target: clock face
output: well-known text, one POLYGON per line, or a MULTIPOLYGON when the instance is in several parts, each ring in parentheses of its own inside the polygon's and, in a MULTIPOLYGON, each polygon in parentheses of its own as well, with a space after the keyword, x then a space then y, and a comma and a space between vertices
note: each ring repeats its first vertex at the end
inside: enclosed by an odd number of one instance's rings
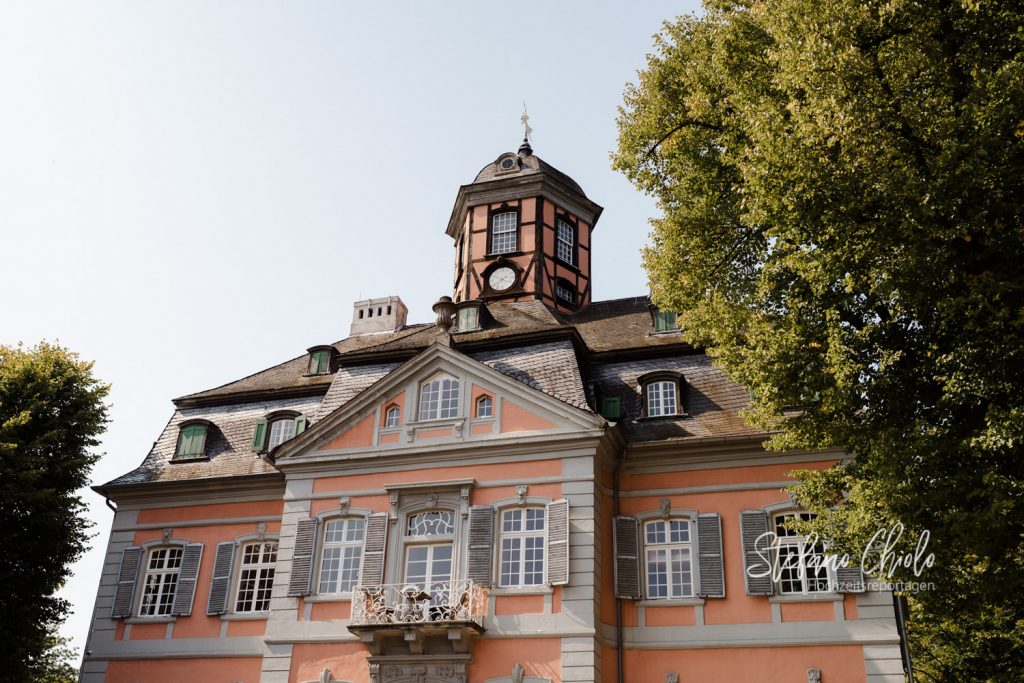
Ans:
POLYGON ((514 285, 516 280, 516 273, 511 267, 500 267, 493 271, 488 278, 488 283, 493 290, 499 291, 503 291, 508 289, 514 285))

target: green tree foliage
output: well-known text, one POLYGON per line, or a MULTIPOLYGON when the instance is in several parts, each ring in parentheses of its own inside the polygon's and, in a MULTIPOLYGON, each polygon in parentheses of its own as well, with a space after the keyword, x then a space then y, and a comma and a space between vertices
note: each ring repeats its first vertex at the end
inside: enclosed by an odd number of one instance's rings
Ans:
MULTIPOLYGON (((731 376, 752 389, 751 420, 775 433, 772 448, 842 448, 857 460, 825 472, 801 474, 800 500, 823 514, 816 527, 829 533, 839 548, 857 555, 876 529, 898 520, 905 524, 904 551, 926 528, 937 563, 919 578, 938 585, 914 597, 914 646, 923 681, 1024 680, 1024 280, 1024 54, 1024 6, 1003 0, 722 0, 706 3, 706 15, 667 22, 636 84, 627 86, 614 165, 661 204, 645 259, 656 303, 679 312, 685 336, 708 349, 731 376)), ((892 579, 915 580, 913 572, 897 571, 892 579)))
POLYGON ((76 492, 87 484, 89 473, 98 456, 92 453, 108 421, 105 400, 110 388, 94 379, 91 365, 60 346, 43 343, 33 348, 0 346, 0 527, 4 546, 0 556, 0 642, 0 670, 5 681, 66 681, 69 672, 63 662, 71 654, 54 633, 69 611, 69 603, 54 596, 70 574, 70 565, 86 551, 88 521, 83 516, 85 506, 76 492))

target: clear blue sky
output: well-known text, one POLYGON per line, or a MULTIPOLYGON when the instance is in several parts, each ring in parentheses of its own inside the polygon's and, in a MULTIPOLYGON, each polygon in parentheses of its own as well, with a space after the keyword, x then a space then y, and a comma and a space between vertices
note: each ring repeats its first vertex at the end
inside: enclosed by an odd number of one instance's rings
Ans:
MULTIPOLYGON (((635 77, 663 20, 699 9, 696 2, 303 2, 0 2, 0 343, 58 340, 96 363, 95 373, 113 385, 111 423, 93 480, 102 483, 137 466, 171 415, 173 397, 225 383, 347 335, 353 300, 397 293, 409 305, 411 323, 431 320, 430 304, 451 289, 453 246, 444 231, 458 188, 498 155, 519 146, 522 102, 529 106, 536 153, 577 180, 591 198, 606 208, 594 236, 594 299, 608 299, 647 292, 639 255, 655 205, 608 167, 623 86, 635 77)), ((85 493, 97 536, 64 592, 76 609, 63 630, 80 649, 84 642, 112 514, 92 491, 85 493)))

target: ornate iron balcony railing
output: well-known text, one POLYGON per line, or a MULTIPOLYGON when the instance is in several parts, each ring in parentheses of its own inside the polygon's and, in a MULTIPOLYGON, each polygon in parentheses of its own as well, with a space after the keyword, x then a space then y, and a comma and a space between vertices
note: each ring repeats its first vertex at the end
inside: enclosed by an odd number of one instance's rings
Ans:
POLYGON ((427 586, 413 584, 387 584, 376 586, 356 586, 354 590, 350 624, 354 626, 392 626, 421 625, 472 622, 483 628, 483 619, 487 612, 488 596, 485 588, 470 580, 434 583, 427 586))

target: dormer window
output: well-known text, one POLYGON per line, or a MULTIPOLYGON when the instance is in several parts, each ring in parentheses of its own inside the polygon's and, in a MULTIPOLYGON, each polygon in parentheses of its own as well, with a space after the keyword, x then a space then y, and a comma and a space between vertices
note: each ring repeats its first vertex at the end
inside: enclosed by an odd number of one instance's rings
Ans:
POLYGON ((648 418, 675 416, 680 416, 685 414, 682 401, 683 378, 678 373, 669 371, 660 371, 647 374, 639 378, 643 401, 643 416, 648 418))
POLYGON ((308 421, 307 416, 290 411, 280 411, 258 421, 254 429, 252 445, 252 450, 256 452, 269 452, 281 444, 302 433, 307 427, 308 421))
POLYGON ((457 417, 459 409, 459 392, 460 384, 458 379, 441 375, 423 383, 420 388, 420 397, 418 419, 424 421, 457 417))
POLYGON ((205 459, 206 455, 205 449, 208 423, 204 422, 184 423, 180 428, 177 443, 173 460, 177 461, 205 459))
POLYGON ((480 329, 479 318, 479 308, 474 305, 467 305, 458 309, 457 332, 463 332, 480 329))
POLYGON ((493 214, 491 218, 491 254, 502 254, 515 252, 518 248, 517 232, 518 226, 518 211, 506 211, 493 214))
POLYGON ((652 313, 654 325, 654 330, 656 333, 663 332, 669 332, 678 331, 677 316, 674 311, 653 310, 652 313))
POLYGON ((569 265, 575 265, 575 229, 571 223, 564 219, 560 218, 556 220, 556 256, 558 260, 569 265))
POLYGON ((308 374, 313 375, 328 374, 332 372, 332 362, 334 350, 333 347, 312 347, 309 351, 309 357, 308 374))

